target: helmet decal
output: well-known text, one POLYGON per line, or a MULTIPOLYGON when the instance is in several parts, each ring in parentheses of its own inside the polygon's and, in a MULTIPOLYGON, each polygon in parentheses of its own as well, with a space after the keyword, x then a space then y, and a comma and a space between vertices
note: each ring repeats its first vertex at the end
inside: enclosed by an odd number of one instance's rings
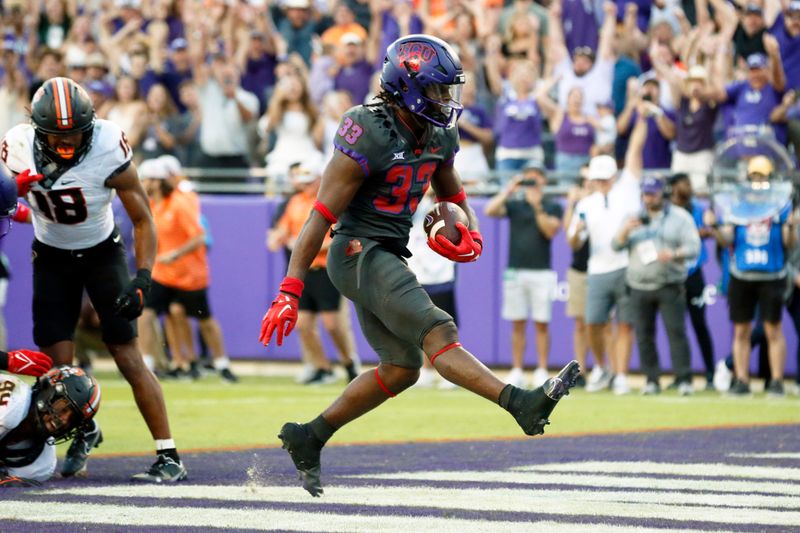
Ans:
POLYGON ((414 42, 409 42, 398 45, 397 56, 399 63, 405 66, 408 71, 415 72, 419 72, 421 63, 428 63, 435 57, 436 53, 434 49, 426 43, 414 42))
POLYGON ((56 124, 59 129, 72 129, 73 125, 73 120, 72 105, 69 88, 65 78, 53 78, 51 81, 53 89, 56 117, 56 124))

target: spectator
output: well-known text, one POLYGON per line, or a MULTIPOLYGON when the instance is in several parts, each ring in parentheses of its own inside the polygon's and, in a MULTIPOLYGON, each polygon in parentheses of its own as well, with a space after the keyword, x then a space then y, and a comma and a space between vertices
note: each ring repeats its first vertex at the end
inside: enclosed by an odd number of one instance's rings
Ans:
POLYGON ((36 61, 35 65, 31 65, 34 74, 28 88, 29 94, 28 102, 32 99, 37 90, 41 87, 44 81, 53 77, 62 76, 65 72, 65 68, 63 55, 59 50, 48 48, 44 48, 36 53, 36 61))
POLYGON ((103 109, 98 110, 99 116, 117 124, 126 135, 130 147, 137 151, 143 139, 148 114, 146 103, 141 99, 136 81, 131 76, 122 76, 117 81, 114 100, 107 103, 103 109))
POLYGON ((585 115, 597 116, 597 103, 608 101, 611 97, 611 89, 614 76, 614 53, 613 46, 615 30, 616 6, 607 0, 603 5, 605 19, 601 28, 597 52, 587 46, 581 46, 572 50, 572 57, 567 50, 561 25, 561 0, 554 0, 550 8, 550 29, 548 47, 548 61, 553 70, 553 74, 560 77, 558 89, 558 104, 562 109, 566 108, 568 94, 576 86, 581 88, 584 94, 583 109, 585 115))
POLYGON ((342 37, 337 49, 336 57, 329 74, 333 80, 334 90, 343 90, 349 93, 355 105, 364 103, 369 89, 369 83, 373 68, 370 62, 366 60, 363 42, 356 33, 346 33, 342 37))
POLYGON ((503 94, 497 103, 494 125, 497 145, 496 152, 496 165, 498 171, 519 171, 529 165, 542 165, 544 161, 544 153, 541 143, 541 114, 534 93, 536 74, 535 66, 526 60, 514 63, 503 94))
POLYGON ((200 134, 200 144, 203 156, 202 166, 209 168, 249 168, 248 154, 249 150, 247 131, 247 125, 257 116, 258 100, 256 96, 241 88, 238 68, 223 56, 216 56, 209 65, 196 62, 193 67, 195 77, 194 82, 198 92, 201 119, 200 134))
MULTIPOLYGON (((318 315, 326 331, 333 341, 339 353, 340 360, 347 373, 348 381, 355 379, 359 371, 357 358, 351 357, 351 346, 348 340, 348 333, 342 326, 340 307, 342 300, 341 295, 331 282, 326 269, 327 257, 327 250, 332 240, 331 236, 327 235, 321 249, 314 260, 305 279, 305 287, 299 306, 297 326, 302 342, 312 355, 316 371, 304 384, 311 385, 330 383, 337 379, 325 354, 317 331, 316 322, 318 315)), ((307 158, 296 170, 296 180, 305 186, 290 199, 283 214, 269 240, 269 249, 274 251, 285 245, 291 250, 301 230, 316 198, 321 180, 321 168, 318 163, 310 163, 307 158)))
POLYGON ((587 391, 594 392, 607 388, 613 382, 614 394, 627 394, 630 390, 626 375, 630 357, 632 316, 625 281, 625 270, 628 264, 628 255, 612 249, 612 241, 624 221, 638 210, 640 194, 640 179, 642 171, 642 150, 646 133, 646 123, 641 119, 633 130, 624 168, 618 178, 616 162, 613 157, 607 155, 595 156, 590 162, 588 177, 593 183, 594 192, 578 202, 575 208, 578 216, 573 216, 568 235, 570 246, 575 250, 588 240, 590 248, 587 283, 586 323, 588 327, 590 347, 595 359, 595 365, 587 380, 587 391), (605 351, 606 343, 605 335, 611 311, 615 306, 618 325, 616 359, 610 362, 610 368, 604 368, 606 361, 605 351))
POLYGON ((551 263, 551 242, 560 227, 563 210, 559 204, 544 199, 543 189, 547 182, 544 167, 528 165, 523 174, 514 177, 509 184, 486 205, 485 212, 490 217, 508 217, 510 222, 509 245, 509 255, 503 283, 503 318, 512 322, 512 370, 506 382, 521 388, 525 383, 523 365, 528 320, 533 320, 536 333, 537 367, 533 375, 533 386, 538 387, 548 379, 548 360, 550 347, 549 324, 552 312, 552 304, 557 277, 551 263), (519 191, 523 193, 520 197, 512 196, 519 191))
POLYGON ((762 4, 755 1, 748 1, 741 13, 733 38, 734 50, 734 60, 745 59, 754 54, 765 54, 767 51, 765 47, 763 38, 767 31, 766 25, 764 19, 762 4))
MULTIPOLYGON (((561 15, 561 20, 565 43, 567 50, 574 50, 580 47, 588 47, 594 51, 598 48, 598 15, 596 11, 598 6, 597 2, 587 2, 583 0, 562 0, 561 15)), ((620 13, 625 7, 619 7, 620 13)))
POLYGON ((44 9, 39 16, 38 32, 39 42, 52 49, 59 49, 64 43, 71 26, 74 12, 66 12, 69 5, 71 11, 76 7, 76 3, 63 0, 47 0, 44 4, 44 9))
POLYGON ((472 72, 465 72, 465 81, 462 97, 462 104, 464 108, 458 122, 460 141, 460 148, 455 157, 454 165, 460 176, 465 183, 485 182, 488 178, 490 171, 485 153, 493 146, 494 137, 491 125, 491 118, 486 110, 477 100, 476 78, 472 72))
POLYGON ((645 120, 647 132, 642 154, 644 169, 663 169, 670 168, 672 155, 670 142, 675 136, 675 114, 659 106, 660 98, 660 84, 653 74, 644 74, 640 80, 640 88, 627 102, 625 108, 618 118, 617 129, 619 135, 629 135, 632 127, 641 115, 645 120))
POLYGON ((144 135, 139 154, 145 159, 153 159, 165 154, 175 154, 178 142, 177 138, 183 131, 184 126, 176 107, 164 85, 156 84, 149 91, 146 102, 147 111, 144 135))
POLYGON ((313 18, 309 0, 285 0, 281 3, 285 11, 285 18, 278 22, 277 29, 286 45, 286 54, 298 53, 307 65, 311 65, 312 47, 312 41, 317 32, 317 25, 313 18))
POLYGON ((646 178, 641 185, 644 210, 626 220, 612 242, 613 250, 629 250, 629 262, 626 272, 626 280, 630 290, 630 305, 642 367, 647 379, 643 394, 660 394, 660 376, 659 359, 656 344, 656 314, 660 313, 665 326, 670 346, 671 359, 679 394, 685 396, 693 393, 689 347, 685 329, 685 292, 684 285, 687 275, 687 263, 692 264, 698 255, 700 246, 699 236, 692 217, 684 209, 672 208, 665 202, 663 181, 657 178, 646 178))
POLYGON ((670 202, 674 206, 683 208, 691 215, 695 222, 701 242, 697 259, 689 268, 685 284, 686 304, 692 325, 706 370, 707 390, 713 389, 713 376, 715 368, 713 343, 706 319, 705 279, 703 273, 703 266, 707 260, 707 253, 702 240, 711 236, 711 230, 703 224, 703 208, 693 198, 693 189, 689 175, 685 173, 675 173, 670 178, 670 202))
POLYGON ((189 80, 182 83, 179 87, 179 93, 180 101, 186 110, 181 115, 181 121, 180 134, 177 138, 178 145, 177 150, 178 157, 182 164, 189 167, 200 167, 203 163, 203 156, 200 141, 200 131, 202 123, 202 112, 196 88, 193 81, 189 80))
POLYGON ((159 80, 169 92, 170 96, 177 106, 179 111, 183 112, 185 109, 180 103, 180 84, 193 78, 191 56, 188 50, 188 42, 183 37, 179 37, 169 42, 167 61, 162 64, 156 60, 151 62, 152 68, 159 80))
POLYGON ((792 0, 788 2, 784 2, 785 8, 777 17, 769 32, 777 39, 779 45, 781 60, 783 65, 787 88, 796 90, 800 88, 800 0, 792 0))
POLYGON ((305 79, 295 74, 287 74, 278 81, 267 112, 261 119, 259 128, 265 139, 273 132, 276 136, 275 146, 266 157, 268 177, 272 180, 286 180, 288 166, 297 160, 298 154, 304 154, 309 157, 318 157, 319 151, 312 138, 312 132, 317 118, 315 109, 311 101, 305 79))
POLYGON ((592 155, 610 154, 614 154, 614 147, 617 137, 617 131, 616 120, 614 112, 614 105, 612 101, 606 101, 597 103, 597 116, 593 121, 593 125, 595 129, 595 142, 592 155))
POLYGON ((363 44, 369 38, 365 27, 358 23, 351 7, 347 2, 341 2, 336 4, 333 10, 333 25, 323 32, 321 36, 321 41, 324 46, 335 47, 339 45, 342 41, 343 36, 349 33, 357 36, 363 44))
POLYGON ((674 173, 688 173, 691 180, 691 189, 705 193, 708 187, 707 178, 712 166, 714 155, 714 127, 718 110, 718 104, 711 98, 712 94, 705 68, 697 64, 690 68, 685 79, 681 80, 661 63, 656 63, 656 68, 670 83, 676 111, 675 130, 676 148, 673 154, 671 168, 674 173))
POLYGON ((12 127, 25 121, 27 117, 25 110, 30 101, 28 91, 28 84, 20 62, 20 57, 14 48, 12 41, 5 39, 3 43, 2 56, 2 67, 0 83, 0 131, 5 132, 12 127))
POLYGON ((569 91, 566 108, 562 109, 552 100, 548 94, 558 81, 552 78, 541 84, 537 92, 537 101, 544 115, 549 121, 550 130, 555 136, 555 168, 561 178, 573 179, 581 167, 588 163, 595 137, 595 129, 591 121, 583 111, 583 103, 584 95, 582 89, 576 86, 569 91))
POLYGON ((539 19, 535 14, 523 12, 511 20, 503 37, 503 41, 501 50, 504 57, 508 59, 527 60, 532 62, 537 66, 541 63, 539 52, 539 19))
POLYGON ((102 52, 93 52, 86 57, 85 64, 86 69, 85 78, 86 82, 95 80, 102 81, 110 81, 108 63, 102 52))
POLYGON ((381 68, 387 46, 404 35, 423 33, 424 28, 422 20, 415 11, 412 0, 374 0, 370 2, 372 12, 371 25, 368 32, 371 40, 370 46, 374 47, 375 53, 367 55, 375 57, 376 69, 381 68))
MULTIPOLYGON (((704 222, 713 229, 714 237, 721 246, 732 247, 729 266, 730 276, 728 291, 730 319, 734 326, 733 353, 736 383, 730 387, 729 393, 737 396, 750 395, 749 373, 751 346, 750 338, 756 306, 759 307, 767 339, 772 377, 767 388, 767 393, 772 396, 784 396, 783 378, 786 355, 786 345, 781 323, 781 319, 787 275, 786 254, 797 242, 797 218, 788 203, 777 215, 766 220, 753 221, 746 225, 733 224, 724 220, 720 226, 713 211, 706 211, 704 222)), ((763 156, 754 156, 747 163, 747 176, 754 188, 759 188, 773 175, 774 167, 771 161, 763 156)))
POLYGON ((319 119, 314 123, 313 140, 316 145, 323 147, 324 151, 323 156, 323 161, 330 161, 333 155, 334 149, 333 143, 336 133, 340 126, 341 119, 345 112, 353 106, 350 94, 344 91, 331 91, 326 94, 322 103, 322 113, 319 119))
MULTIPOLYGON (((566 315, 574 319, 573 340, 573 345, 575 356, 582 368, 586 368, 586 358, 589 347, 588 334, 585 320, 586 308, 587 274, 589 255, 589 241, 582 236, 577 248, 572 250, 572 260, 567 274, 568 292, 568 298, 566 306, 566 315)), ((567 206, 564 211, 563 224, 565 228, 571 228, 576 205, 579 201, 591 194, 590 181, 586 178, 588 174, 588 164, 582 167, 577 185, 570 187, 567 196, 567 206)), ((586 386, 586 378, 580 375, 577 386, 586 386)))
POLYGON ((275 40, 274 36, 256 31, 250 33, 249 37, 240 44, 240 48, 237 52, 237 63, 242 73, 242 88, 256 95, 259 100, 259 114, 263 114, 266 109, 268 102, 275 84, 275 68, 277 64, 275 40))

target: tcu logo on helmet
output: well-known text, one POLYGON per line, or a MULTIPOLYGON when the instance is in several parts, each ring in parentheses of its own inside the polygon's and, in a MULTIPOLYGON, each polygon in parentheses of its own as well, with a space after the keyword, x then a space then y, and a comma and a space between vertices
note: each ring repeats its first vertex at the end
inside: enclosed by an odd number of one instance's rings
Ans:
POLYGON ((416 42, 402 43, 398 48, 397 56, 400 64, 405 64, 410 70, 419 71, 420 63, 426 63, 432 60, 435 55, 435 50, 429 45, 425 43, 416 42))

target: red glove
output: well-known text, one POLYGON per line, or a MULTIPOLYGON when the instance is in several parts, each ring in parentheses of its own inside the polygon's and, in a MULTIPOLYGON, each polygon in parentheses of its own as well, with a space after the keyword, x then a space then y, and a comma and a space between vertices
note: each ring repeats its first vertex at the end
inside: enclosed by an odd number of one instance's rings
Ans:
POLYGON ((281 347, 284 336, 288 336, 294 328, 297 321, 299 300, 304 286, 303 282, 295 278, 286 277, 280 285, 280 292, 272 303, 270 308, 262 319, 261 330, 259 341, 266 346, 271 340, 273 332, 277 330, 277 344, 281 347))
POLYGON ((16 176, 16 181, 18 192, 18 196, 23 196, 27 195, 30 189, 32 184, 44 178, 43 174, 31 174, 31 170, 28 169, 21 173, 16 176))
POLYGON ((461 239, 458 245, 454 244, 443 235, 436 235, 434 239, 429 237, 428 242, 429 247, 438 254, 453 261, 462 263, 476 261, 482 252, 482 237, 478 231, 470 231, 463 223, 457 222, 456 227, 461 234, 461 239))
POLYGON ((19 222, 24 223, 28 221, 28 218, 31 212, 30 208, 24 204, 17 202, 17 208, 12 218, 15 222, 19 222))
POLYGON ((26 375, 38 377, 44 374, 50 370, 52 366, 52 359, 44 353, 22 349, 8 352, 8 359, 7 368, 10 373, 26 375))

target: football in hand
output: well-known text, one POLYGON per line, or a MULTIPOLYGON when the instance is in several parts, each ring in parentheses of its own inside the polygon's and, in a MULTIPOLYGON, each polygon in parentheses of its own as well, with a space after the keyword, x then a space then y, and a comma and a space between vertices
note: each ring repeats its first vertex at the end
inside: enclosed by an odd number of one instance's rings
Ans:
POLYGON ((425 217, 423 227, 426 234, 429 238, 435 238, 436 235, 442 235, 454 244, 458 245, 461 239, 461 235, 459 231, 456 227, 456 223, 460 222, 468 227, 469 221, 467 214, 456 204, 449 202, 440 202, 435 204, 425 217))

